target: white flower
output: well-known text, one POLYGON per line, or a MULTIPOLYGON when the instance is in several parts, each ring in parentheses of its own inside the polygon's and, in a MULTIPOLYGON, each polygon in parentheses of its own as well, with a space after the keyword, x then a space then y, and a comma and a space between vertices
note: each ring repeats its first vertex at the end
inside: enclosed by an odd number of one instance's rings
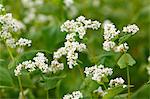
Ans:
POLYGON ((104 41, 103 45, 103 49, 107 51, 109 51, 114 48, 116 44, 114 43, 116 42, 108 41, 104 41))
POLYGON ((19 64, 14 71, 15 75, 16 76, 21 75, 21 71, 23 67, 23 65, 21 64, 19 64))
POLYGON ((31 40, 29 40, 24 38, 20 38, 16 43, 17 46, 26 46, 27 44, 28 47, 31 46, 31 40))
POLYGON ((108 93, 104 91, 103 91, 101 86, 99 86, 97 90, 94 90, 94 93, 97 93, 101 95, 102 96, 106 95, 108 93))
POLYGON ((74 33, 70 33, 72 34, 67 34, 66 36, 66 40, 71 42, 76 40, 75 39, 74 37, 77 35, 74 33))
POLYGON ((75 91, 70 94, 68 94, 64 95, 63 99, 78 99, 83 98, 83 96, 81 92, 79 91, 75 91))
POLYGON ((111 87, 120 86, 118 85, 123 85, 124 84, 124 80, 120 77, 121 78, 117 78, 110 80, 109 86, 111 87))
POLYGON ((85 21, 85 17, 84 16, 80 16, 75 20, 79 22, 84 22, 85 21))
POLYGON ((104 66, 103 65, 99 65, 99 66, 96 65, 91 67, 86 67, 84 73, 87 75, 85 76, 89 76, 93 78, 91 79, 94 80, 98 82, 102 82, 102 78, 105 77, 112 75, 113 72, 111 68, 104 68, 104 66))
POLYGON ((69 8, 73 5, 74 1, 72 0, 64 0, 64 2, 65 6, 69 8))
POLYGON ((61 31, 64 32, 68 32, 72 33, 76 32, 77 27, 78 27, 75 21, 73 20, 69 21, 71 20, 67 20, 61 27, 61 31))
MULTIPOLYGON (((77 32, 79 35, 79 39, 83 40, 84 36, 86 33, 87 28, 96 29, 98 29, 100 27, 100 23, 97 21, 92 21, 91 19, 87 20, 86 20, 84 16, 79 16, 81 17, 76 18, 76 20, 68 20, 61 25, 61 30, 62 32, 66 32, 70 33, 66 35, 66 42, 64 43, 64 47, 60 48, 55 52, 54 53, 53 57, 54 61, 51 63, 51 67, 53 68, 49 69, 53 72, 56 72, 56 70, 61 70, 60 69, 59 67, 63 67, 63 63, 60 64, 58 60, 64 55, 65 55, 67 59, 67 63, 70 69, 74 68, 72 67, 76 65, 77 65, 78 53, 78 52, 82 52, 85 51, 86 47, 87 46, 83 43, 78 42, 75 37, 77 37, 77 32), (58 69, 57 68, 58 66, 58 69)), ((62 69, 64 68, 60 68, 62 69)))
POLYGON ((7 46, 12 47, 10 48, 15 48, 16 47, 15 40, 14 38, 8 38, 10 39, 6 39, 6 42, 7 46))
POLYGON ((43 53, 39 52, 35 55, 37 56, 32 59, 35 61, 29 60, 30 61, 25 61, 18 65, 14 71, 15 72, 15 76, 21 75, 21 72, 22 68, 23 68, 29 71, 30 72, 37 70, 35 69, 38 68, 44 73, 45 73, 49 72, 49 68, 47 63, 48 61, 48 60, 44 55, 43 53))
POLYGON ((113 50, 116 52, 126 52, 129 48, 128 44, 126 43, 124 43, 118 46, 115 46, 113 50))
POLYGON ((110 40, 117 36, 117 35, 121 32, 114 27, 116 26, 111 23, 105 23, 104 26, 104 35, 103 35, 105 40, 110 40))
POLYGON ((126 26, 128 27, 123 27, 123 32, 133 33, 131 34, 134 35, 137 31, 138 33, 139 29, 137 25, 135 24, 131 25, 126 26))
POLYGON ((51 66, 49 68, 50 71, 55 73, 60 70, 63 70, 64 68, 64 64, 63 63, 59 63, 57 60, 53 60, 52 62, 51 60, 51 66))

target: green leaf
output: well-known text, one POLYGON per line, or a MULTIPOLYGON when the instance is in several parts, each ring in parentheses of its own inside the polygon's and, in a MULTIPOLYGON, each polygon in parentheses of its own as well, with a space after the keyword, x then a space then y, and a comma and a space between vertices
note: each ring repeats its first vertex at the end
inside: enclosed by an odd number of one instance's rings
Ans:
POLYGON ((149 99, 150 97, 150 84, 145 84, 147 85, 144 85, 140 88, 134 93, 132 94, 131 98, 134 99, 149 99))
POLYGON ((93 91, 98 88, 99 85, 98 84, 96 81, 91 80, 91 78, 85 78, 83 82, 80 87, 80 89, 83 93, 84 97, 87 97, 92 98, 93 91))
POLYGON ((130 54, 126 53, 122 55, 120 59, 119 59, 117 63, 121 69, 126 68, 129 64, 129 66, 133 66, 136 62, 132 57, 130 54))
POLYGON ((0 88, 4 87, 2 88, 7 87, 12 87, 13 85, 13 80, 9 72, 6 68, 2 67, 0 67, 0 88))
POLYGON ((107 94, 105 95, 104 95, 103 99, 113 99, 113 97, 114 97, 118 94, 127 89, 128 88, 123 88, 122 86, 119 86, 106 90, 107 94))
POLYGON ((125 35, 121 37, 120 37, 119 41, 119 45, 125 42, 125 40, 126 42, 128 38, 129 39, 132 35, 133 34, 128 34, 126 35, 125 35))
POLYGON ((62 75, 64 76, 56 76, 48 78, 47 78, 42 82, 41 83, 42 86, 47 90, 55 88, 59 81, 66 77, 66 75, 62 75))

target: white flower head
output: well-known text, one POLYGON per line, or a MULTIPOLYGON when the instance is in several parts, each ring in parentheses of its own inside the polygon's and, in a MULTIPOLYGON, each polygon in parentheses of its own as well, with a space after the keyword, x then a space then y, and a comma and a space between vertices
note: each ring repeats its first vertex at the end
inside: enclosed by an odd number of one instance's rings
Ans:
POLYGON ((63 99, 79 99, 83 98, 83 96, 81 92, 79 91, 75 91, 70 94, 68 94, 64 95, 63 99))
POLYGON ((96 65, 91 67, 86 67, 84 73, 87 75, 85 76, 89 76, 93 79, 91 80, 94 80, 98 82, 102 82, 102 78, 104 77, 111 76, 113 72, 111 68, 104 68, 104 66, 103 65, 99 65, 99 66, 96 65))
POLYGON ((28 47, 31 46, 31 40, 29 40, 24 38, 20 38, 16 43, 17 46, 26 46, 27 44, 28 47))
POLYGON ((117 78, 110 80, 109 86, 111 87, 120 86, 118 85, 123 85, 125 81, 120 77, 118 78, 117 78))
POLYGON ((131 24, 133 25, 128 25, 127 27, 123 27, 123 32, 133 33, 131 34, 134 35, 137 31, 138 33, 139 29, 137 25, 135 24, 131 24))
POLYGON ((125 42, 125 43, 118 45, 120 46, 115 46, 113 50, 116 52, 126 52, 129 48, 128 44, 125 42))
POLYGON ((104 41, 103 45, 103 49, 107 51, 109 51, 114 48, 116 44, 114 43, 116 42, 108 41, 104 41))
POLYGON ((48 61, 48 60, 44 55, 43 53, 39 52, 35 55, 37 56, 33 58, 33 62, 32 60, 22 62, 21 64, 17 65, 16 69, 14 70, 15 74, 15 76, 21 75, 21 72, 22 68, 23 68, 29 71, 30 72, 35 71, 37 67, 38 68, 43 72, 41 73, 48 73, 49 72, 49 68, 47 63, 48 61))

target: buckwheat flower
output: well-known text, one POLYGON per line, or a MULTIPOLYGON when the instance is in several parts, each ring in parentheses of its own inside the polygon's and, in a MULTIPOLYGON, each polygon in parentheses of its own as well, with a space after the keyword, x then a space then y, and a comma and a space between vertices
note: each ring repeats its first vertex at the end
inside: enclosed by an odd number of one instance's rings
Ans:
POLYGON ((134 35, 137 31, 138 33, 139 29, 137 25, 135 24, 131 24, 133 25, 128 25, 127 27, 123 27, 123 32, 133 33, 131 34, 134 35))
POLYGON ((68 41, 72 42, 76 40, 75 39, 76 34, 74 33, 70 33, 72 34, 67 34, 65 39, 68 41))
POLYGON ((91 27, 94 31, 95 28, 96 31, 99 27, 100 28, 101 23, 100 23, 97 21, 92 21, 91 27))
POLYGON ((15 40, 14 38, 8 38, 10 39, 6 39, 6 42, 7 46, 12 47, 10 48, 15 48, 16 47, 15 40))
POLYGON ((109 51, 114 48, 116 44, 114 43, 116 42, 108 41, 104 41, 103 45, 103 49, 107 51, 109 51))
POLYGON ((25 70, 26 69, 30 72, 35 71, 33 70, 37 70, 35 69, 36 67, 35 63, 30 60, 28 61, 26 61, 21 64, 24 66, 25 70))
POLYGON ((85 51, 86 47, 87 46, 83 43, 80 43, 77 48, 78 51, 81 52, 85 51))
POLYGON ((83 39, 83 38, 86 33, 86 29, 85 28, 81 26, 82 27, 79 27, 76 29, 79 34, 79 38, 82 39, 83 39))
POLYGON ((39 52, 35 55, 37 56, 33 58, 33 62, 32 60, 25 61, 19 64, 14 71, 15 72, 15 76, 21 75, 21 71, 23 68, 30 72, 34 71, 38 68, 43 72, 41 73, 45 73, 49 72, 49 68, 47 63, 48 61, 48 60, 44 55, 43 53, 39 52))
POLYGON ((120 46, 115 46, 113 50, 116 52, 126 52, 129 48, 128 44, 127 43, 123 43, 123 44, 118 45, 120 46))
POLYGON ((98 89, 93 91, 95 93, 97 93, 101 95, 102 97, 108 93, 103 90, 102 89, 101 85, 100 87, 99 85, 98 89))
POLYGON ((116 26, 111 23, 105 23, 104 26, 104 35, 103 35, 105 40, 110 40, 117 36, 117 35, 121 32, 114 27, 116 26))
POLYGON ((84 16, 80 16, 75 20, 79 22, 84 22, 85 21, 85 17, 84 16))
POLYGON ((65 6, 69 8, 73 5, 74 1, 72 0, 64 0, 64 2, 65 6))
POLYGON ((81 92, 79 91, 74 91, 72 94, 74 98, 75 99, 83 98, 83 96, 81 92))
POLYGON ((31 40, 29 40, 24 38, 20 38, 16 43, 17 46, 26 46, 27 44, 28 47, 31 46, 31 40))
POLYGON ((67 52, 65 47, 63 47, 59 48, 56 52, 55 51, 53 57, 54 59, 58 59, 62 57, 64 54, 65 56, 67 52))
POLYGON ((23 65, 21 64, 19 64, 14 71, 15 75, 16 76, 21 75, 21 71, 23 67, 23 65))
POLYGON ((121 85, 125 84, 124 83, 124 80, 120 77, 118 78, 117 78, 110 80, 109 86, 111 87, 115 87, 121 85))
POLYGON ((73 96, 71 94, 68 94, 64 95, 63 99, 73 99, 73 96))
POLYGON ((77 65, 76 59, 77 61, 78 57, 78 53, 76 53, 73 51, 69 51, 67 54, 67 64, 68 64, 70 69, 74 68, 72 67, 76 65, 77 65))
POLYGON ((49 68, 50 71, 56 73, 56 72, 64 69, 64 64, 63 63, 59 63, 57 60, 53 60, 52 62, 51 60, 51 66, 49 68))
POLYGON ((77 27, 78 27, 75 21, 73 20, 69 21, 71 20, 67 20, 61 27, 61 31, 64 32, 68 32, 72 33, 76 32, 77 27))
POLYGON ((96 65, 91 67, 86 67, 84 73, 87 75, 85 76, 90 76, 92 80, 94 80, 98 82, 102 82, 102 78, 104 77, 111 76, 113 72, 111 68, 104 68, 104 66, 103 65, 99 65, 99 66, 96 65))
POLYGON ((81 92, 79 91, 75 91, 70 94, 68 94, 64 95, 63 99, 79 99, 83 98, 83 96, 81 92))
POLYGON ((2 29, 0 32, 0 37, 3 39, 13 38, 12 37, 11 33, 6 30, 3 29, 3 26, 2 29))
POLYGON ((45 54, 39 52, 35 55, 37 56, 32 59, 35 61, 35 65, 44 73, 48 72, 48 64, 45 64, 49 61, 48 60, 44 55, 45 54))

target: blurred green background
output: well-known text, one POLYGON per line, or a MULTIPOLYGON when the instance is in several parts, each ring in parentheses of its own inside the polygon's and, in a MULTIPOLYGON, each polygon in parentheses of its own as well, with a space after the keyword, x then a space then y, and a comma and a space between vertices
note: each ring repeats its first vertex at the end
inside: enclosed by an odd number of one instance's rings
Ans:
MULTIPOLYGON (((63 42, 65 41, 65 35, 67 34, 60 31, 60 25, 68 19, 74 19, 79 16, 82 15, 86 17, 91 19, 100 21, 102 24, 105 20, 109 20, 114 23, 120 31, 124 25, 136 23, 139 26, 140 30, 135 36, 131 38, 127 41, 130 47, 129 52, 134 58, 137 62, 135 66, 130 68, 131 84, 135 86, 132 88, 132 92, 136 92, 140 87, 148 81, 148 76, 147 72, 146 67, 148 63, 147 59, 150 54, 150 0, 75 0, 73 5, 74 9, 68 8, 65 7, 63 0, 44 0, 44 3, 41 5, 36 7, 36 16, 33 21, 29 23, 25 23, 26 29, 19 37, 24 37, 32 40, 32 45, 30 48, 26 48, 24 52, 28 52, 34 50, 46 50, 52 53, 58 49, 59 47, 63 46, 63 42), (36 17, 40 14, 47 16, 48 20, 44 22, 40 22, 36 17)), ((126 80, 126 69, 120 70, 116 63, 120 54, 117 54, 103 51, 102 47, 103 39, 103 32, 102 28, 97 31, 89 30, 88 29, 86 37, 89 39, 86 43, 88 49, 87 53, 80 53, 79 58, 82 62, 81 67, 81 71, 83 71, 85 66, 90 66, 101 63, 109 67, 113 68, 114 73, 112 78, 116 77, 121 76, 126 80)), ((74 90, 78 90, 83 80, 79 71, 78 67, 76 67, 72 70, 67 69, 67 66, 65 66, 66 69, 60 74, 67 76, 62 80, 56 83, 59 87, 53 88, 49 91, 50 97, 54 97, 58 96, 61 97, 65 94, 74 90)), ((24 7, 21 0, 3 0, 3 3, 6 8, 7 12, 12 13, 15 18, 23 22, 23 20, 26 15, 26 13, 29 9, 24 7)), ((24 89, 28 89, 30 98, 38 97, 41 98, 45 97, 45 92, 43 92, 42 87, 38 83, 38 77, 35 77, 36 73, 30 77, 35 76, 32 80, 26 76, 22 80, 24 89), (31 86, 36 84, 36 87, 31 86), (30 81, 27 83, 28 79, 30 81)), ((10 58, 8 53, 5 47, 1 41, 0 52, 0 59, 1 59, 0 63, 1 67, 6 68, 10 63, 10 58)), ((7 98, 9 97, 14 98, 18 98, 18 89, 5 88, 7 89, 0 88, 0 98, 7 98)), ((12 70, 9 70, 13 79, 13 83, 17 86, 17 80, 16 82, 12 70)), ((96 89, 98 85, 94 84, 90 85, 88 86, 96 89)), ((147 97, 142 99, 148 99, 147 97)))

